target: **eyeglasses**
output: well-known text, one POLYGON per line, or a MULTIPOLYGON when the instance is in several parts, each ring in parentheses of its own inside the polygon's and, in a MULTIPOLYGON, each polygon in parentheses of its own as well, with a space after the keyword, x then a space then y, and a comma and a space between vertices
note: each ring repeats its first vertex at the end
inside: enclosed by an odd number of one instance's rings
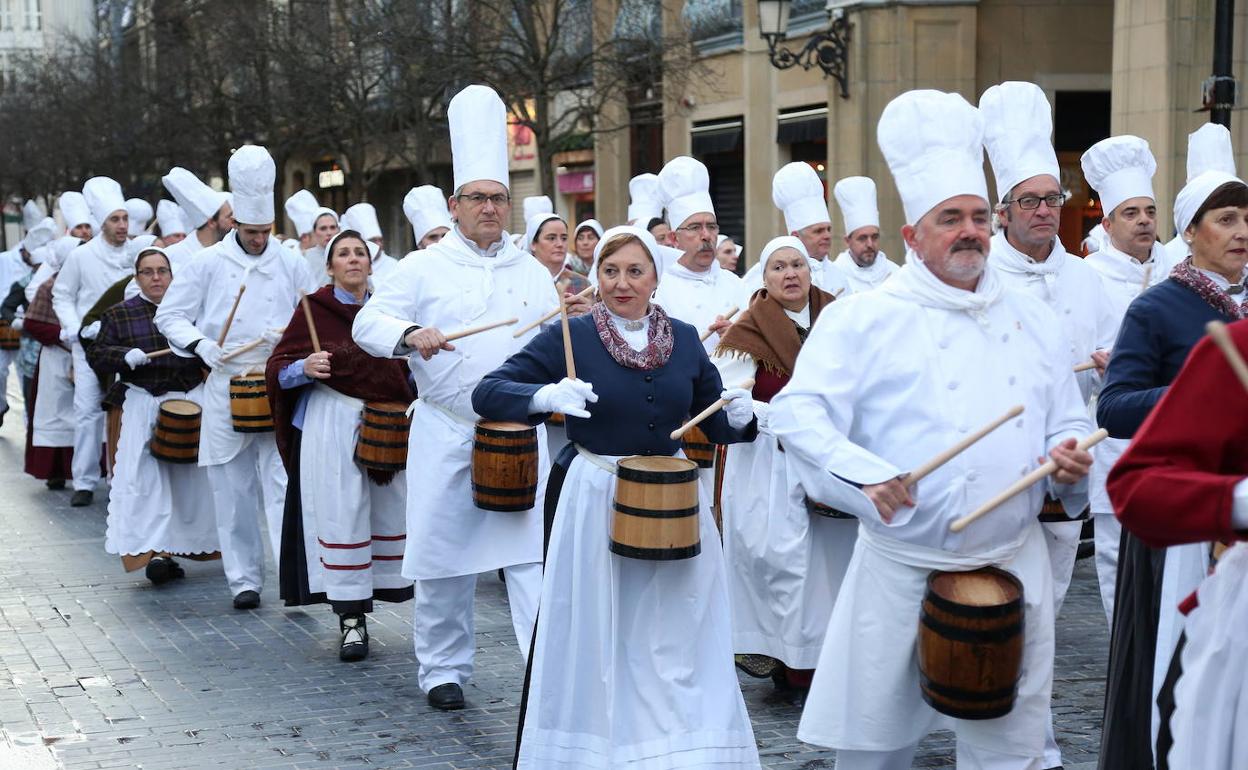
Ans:
POLYGON ((157 276, 165 277, 171 275, 171 269, 163 267, 161 268, 151 268, 138 270, 136 275, 146 278, 151 278, 157 276))
POLYGON ((676 229, 692 235, 696 235, 701 231, 705 231, 712 235, 718 234, 720 230, 720 226, 716 223, 696 223, 683 226, 676 228, 676 229))
POLYGON ((508 194, 496 194, 488 195, 481 193, 460 194, 456 197, 462 201, 466 201, 472 205, 478 207, 484 205, 487 201, 496 207, 500 207, 509 204, 510 198, 508 194))
POLYGON ((1042 196, 1026 195, 1013 200, 1009 200, 1005 201, 1006 204, 1015 203, 1023 210, 1033 210, 1037 209, 1042 201, 1051 209, 1061 208, 1068 199, 1067 193, 1056 193, 1050 195, 1042 196))

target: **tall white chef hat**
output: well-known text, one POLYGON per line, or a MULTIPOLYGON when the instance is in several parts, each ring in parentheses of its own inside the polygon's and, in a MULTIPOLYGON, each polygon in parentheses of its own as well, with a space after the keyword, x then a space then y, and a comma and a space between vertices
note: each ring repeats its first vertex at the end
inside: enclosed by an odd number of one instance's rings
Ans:
POLYGON ((652 173, 644 173, 632 178, 629 183, 630 202, 627 212, 627 218, 629 222, 634 222, 644 229, 650 220, 661 217, 663 213, 663 199, 662 190, 658 176, 652 173))
POLYGON ((302 236, 312 232, 315 213, 320 206, 316 198, 309 190, 301 189, 288 198, 284 204, 284 209, 287 216, 291 221, 296 230, 297 236, 302 236))
POLYGON ((842 215, 844 226, 844 234, 848 235, 865 226, 879 227, 879 218, 876 183, 871 179, 863 176, 854 176, 842 179, 835 184, 833 192, 842 215))
POLYGON ((1083 172, 1089 184, 1099 193, 1103 212, 1107 215, 1111 213, 1123 202, 1131 198, 1144 197, 1155 200, 1151 181, 1156 169, 1156 162, 1145 139, 1130 135, 1122 135, 1107 138, 1095 144, 1085 152, 1081 159, 1083 172))
POLYGON ((902 200, 907 223, 912 225, 941 202, 960 195, 974 195, 988 200, 986 180, 983 173, 983 123, 979 111, 958 94, 927 90, 913 90, 896 97, 884 109, 877 128, 877 141, 893 175, 902 200))
POLYGON ((83 193, 92 216, 97 222, 102 223, 106 221, 110 215, 119 210, 126 211, 126 202, 120 185, 113 179, 101 176, 90 178, 84 185, 83 193))
POLYGON ((1198 176, 1207 171, 1219 171, 1233 176, 1237 173, 1230 133, 1226 127, 1215 123, 1206 123, 1188 136, 1187 175, 1186 181, 1190 183, 1198 176))
POLYGON ((233 211, 236 222, 248 225, 271 225, 275 220, 273 193, 276 171, 273 159, 264 147, 257 145, 244 145, 236 150, 231 156, 228 163, 228 176, 233 199, 233 211))
POLYGON ((187 169, 180 167, 173 167, 162 179, 163 186, 174 198, 182 209, 188 230, 195 230, 202 226, 215 215, 228 200, 227 194, 213 189, 203 182, 187 169))
POLYGON ((147 201, 137 198, 125 199, 125 207, 128 213, 129 219, 129 230, 132 234, 144 230, 153 217, 153 210, 151 206, 147 201))
POLYGON ((483 180, 495 181, 509 189, 507 134, 507 110, 499 96, 492 88, 482 85, 469 85, 451 99, 447 111, 452 150, 454 188, 457 192, 467 183, 483 180))
POLYGON ((174 234, 186 234, 186 228, 184 220, 184 213, 179 205, 171 201, 162 199, 158 203, 156 209, 156 220, 162 236, 168 236, 174 234))
POLYGON ((677 156, 666 163, 658 175, 660 186, 664 196, 664 206, 670 226, 674 228, 680 227, 689 217, 704 212, 714 214, 714 208, 709 192, 709 175, 705 165, 693 158, 686 156, 677 156))
POLYGON ((30 254, 50 243, 57 237, 58 229, 56 222, 50 217, 44 217, 29 228, 25 236, 19 244, 30 254))
POLYGON ((45 215, 39 205, 33 200, 27 200, 23 205, 22 210, 23 228, 28 231, 38 225, 45 215))
POLYGON ((346 210, 341 219, 343 228, 357 231, 366 241, 376 238, 382 238, 382 233, 375 208, 372 204, 362 202, 353 205, 346 210))
POLYGON ((453 226, 447 206, 447 197, 438 187, 431 185, 424 185, 411 189, 404 198, 403 209, 412 226, 417 245, 433 230, 442 227, 449 229, 453 226))
POLYGON ((816 172, 809 164, 802 162, 791 162, 780 168, 773 177, 772 188, 773 202, 784 214, 787 232, 796 232, 811 225, 831 221, 825 197, 823 185, 816 172))
POLYGON ((58 202, 65 225, 67 229, 72 229, 82 224, 87 224, 94 228, 96 224, 92 217, 84 195, 76 191, 66 191, 60 197, 58 202))
POLYGON ((1053 127, 1051 107, 1043 91, 1033 82, 1008 81, 991 87, 980 97, 979 105, 984 127, 984 141, 994 172, 998 202, 1003 201, 1018 184, 1035 176, 1048 175, 1060 183, 1060 169, 1051 139, 1053 127))
POLYGON ((544 214, 553 213, 554 210, 553 203, 547 195, 525 197, 522 202, 523 215, 526 223, 535 216, 539 214, 544 214))

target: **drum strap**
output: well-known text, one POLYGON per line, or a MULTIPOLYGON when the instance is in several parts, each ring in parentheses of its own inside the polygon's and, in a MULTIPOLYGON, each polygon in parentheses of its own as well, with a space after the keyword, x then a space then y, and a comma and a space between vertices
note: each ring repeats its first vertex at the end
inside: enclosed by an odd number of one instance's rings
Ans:
POLYGON ((419 398, 409 405, 406 414, 410 417, 417 403, 422 403, 430 407, 443 414, 453 421, 470 429, 475 429, 476 422, 456 413, 445 407, 427 399, 419 398))
POLYGON ((578 453, 589 462, 610 473, 615 474, 616 470, 615 465, 601 456, 589 451, 580 445, 574 443, 573 445, 578 453))

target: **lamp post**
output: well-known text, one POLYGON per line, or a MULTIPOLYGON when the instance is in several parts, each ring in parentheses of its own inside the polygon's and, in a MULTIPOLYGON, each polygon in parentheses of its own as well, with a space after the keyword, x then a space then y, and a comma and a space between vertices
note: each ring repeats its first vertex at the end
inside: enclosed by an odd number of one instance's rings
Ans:
POLYGON ((816 32, 800 50, 795 51, 785 47, 778 47, 778 43, 786 38, 791 7, 791 0, 758 0, 759 25, 761 36, 767 41, 771 65, 781 70, 799 66, 808 71, 817 65, 826 77, 830 76, 838 82, 841 98, 848 99, 847 58, 847 49, 850 38, 851 26, 840 9, 828 11, 830 24, 826 30, 816 32))

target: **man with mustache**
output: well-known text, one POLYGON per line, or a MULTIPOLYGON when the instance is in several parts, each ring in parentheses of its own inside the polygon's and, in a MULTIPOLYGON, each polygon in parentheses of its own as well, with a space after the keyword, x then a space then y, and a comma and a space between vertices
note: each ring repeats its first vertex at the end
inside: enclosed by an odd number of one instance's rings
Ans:
POLYGON ((874 181, 868 177, 856 176, 839 180, 834 187, 834 195, 841 211, 844 224, 844 242, 846 249, 840 253, 833 264, 845 275, 851 292, 861 292, 877 287, 890 277, 898 268, 879 248, 880 233, 876 189, 874 181))
POLYGON ((800 740, 837 749, 837 770, 903 770, 910 767, 919 741, 932 730, 951 724, 956 735, 958 768, 1029 770, 1042 767, 1054 660, 1053 586, 1042 530, 1036 518, 1045 490, 1035 485, 956 534, 949 525, 1036 467, 1045 454, 1059 466, 1049 483, 1067 512, 1079 513, 1086 504, 1086 475, 1092 457, 1075 443, 1092 429, 1070 367, 1052 365, 1066 355, 1053 311, 1031 296, 1007 289, 988 263, 991 214, 982 164, 983 120, 960 95, 927 90, 904 93, 885 107, 878 128, 879 145, 896 181, 907 223, 900 231, 907 247, 906 264, 879 288, 835 302, 824 311, 799 354, 791 381, 772 401, 768 421, 807 497, 859 518, 859 538, 834 607, 798 733, 800 740), (1011 711, 995 719, 942 717, 922 696, 916 651, 924 591, 932 571, 960 572, 995 565, 1020 580, 1025 607, 1021 677, 1011 711), (911 488, 906 473, 1019 403, 1026 411, 976 443, 911 488))

